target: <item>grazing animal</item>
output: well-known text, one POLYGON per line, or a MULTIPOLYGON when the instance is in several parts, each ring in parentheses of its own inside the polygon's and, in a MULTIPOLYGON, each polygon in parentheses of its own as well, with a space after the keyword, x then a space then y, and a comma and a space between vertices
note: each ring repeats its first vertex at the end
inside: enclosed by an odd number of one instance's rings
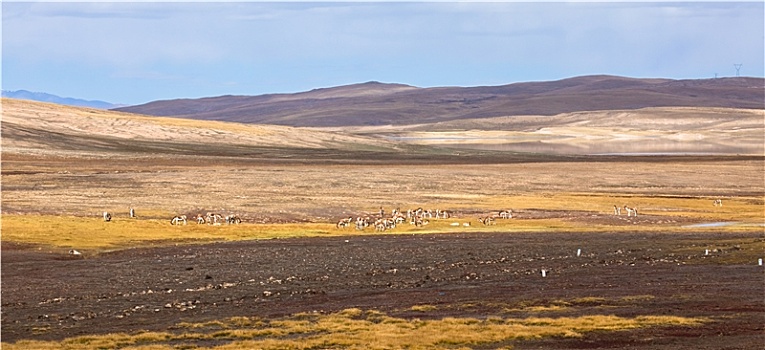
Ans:
POLYGON ((358 230, 362 230, 362 231, 367 227, 369 226, 369 220, 365 218, 357 217, 355 224, 355 228, 358 230))
POLYGON ((112 218, 112 215, 108 212, 104 211, 103 214, 103 218, 105 222, 110 222, 112 218))
POLYGON ((717 199, 713 201, 713 205, 716 207, 722 207, 722 201, 721 199, 717 199))
POLYGON ((136 216, 134 208, 131 207, 129 210, 129 217, 132 218, 136 218, 136 216))
POLYGON ((188 224, 187 223, 187 219, 186 215, 182 215, 180 216, 176 216, 171 219, 171 225, 180 225, 181 223, 184 225, 188 224))
POLYGON ((227 224, 240 224, 242 219, 237 216, 233 215, 230 215, 225 217, 225 220, 227 224))
POLYGON ((204 217, 200 214, 198 214, 196 220, 197 220, 197 224, 205 224, 206 221, 204 217))
POLYGON ((213 213, 207 213, 206 218, 207 223, 213 225, 220 224, 219 221, 223 220, 223 216, 219 214, 213 213))
POLYGON ((493 218, 489 216, 488 217, 482 218, 478 217, 479 222, 480 222, 485 225, 495 225, 494 218, 493 218))
POLYGON ((617 216, 621 215, 621 208, 615 205, 614 206, 614 215, 618 215, 617 216))
POLYGON ((353 217, 349 217, 345 219, 342 219, 336 224, 337 228, 343 228, 350 227, 352 220, 353 222, 353 217))
POLYGON ((415 226, 416 227, 420 227, 428 224, 429 222, 428 220, 423 218, 419 216, 416 216, 411 219, 410 224, 415 226))
POLYGON ((384 220, 380 219, 381 220, 378 220, 374 223, 375 231, 380 232, 382 232, 386 230, 386 225, 384 220))
POLYGON ((499 217, 505 219, 509 219, 513 218, 512 210, 504 210, 499 212, 499 217))
POLYGON ((435 218, 438 219, 447 219, 451 216, 447 211, 443 210, 436 209, 435 212, 435 218))
POLYGON ((625 206, 624 205, 624 209, 627 210, 627 216, 633 216, 637 217, 638 215, 637 209, 636 208, 632 208, 625 206))

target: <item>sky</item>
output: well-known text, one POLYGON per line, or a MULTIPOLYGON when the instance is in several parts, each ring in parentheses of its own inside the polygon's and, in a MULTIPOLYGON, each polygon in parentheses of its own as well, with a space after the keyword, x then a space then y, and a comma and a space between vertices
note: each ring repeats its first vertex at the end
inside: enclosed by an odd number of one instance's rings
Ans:
POLYGON ((740 76, 765 77, 765 2, 500 2, 143 2, 30 2, 2 1, 2 89, 42 92, 63 96, 131 105, 166 99, 301 92, 319 88, 373 81, 407 84, 420 87, 501 85, 519 82, 557 80, 582 75, 603 74, 642 78, 700 79, 736 76, 735 64, 741 64, 740 76))

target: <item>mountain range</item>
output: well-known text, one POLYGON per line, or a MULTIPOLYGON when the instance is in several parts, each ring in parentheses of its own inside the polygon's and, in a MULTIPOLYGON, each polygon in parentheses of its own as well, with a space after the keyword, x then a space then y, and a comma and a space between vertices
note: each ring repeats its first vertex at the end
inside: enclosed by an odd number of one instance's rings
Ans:
POLYGON ((61 97, 56 95, 40 92, 33 92, 25 90, 18 90, 14 91, 2 90, 2 97, 53 103, 70 106, 87 107, 101 109, 110 109, 120 107, 125 105, 120 105, 98 100, 88 100, 66 97, 61 97))
POLYGON ((535 115, 545 116, 584 111, 633 110, 650 107, 709 107, 765 109, 765 79, 748 77, 684 80, 662 79, 643 79, 604 75, 574 77, 556 81, 519 83, 497 86, 420 88, 408 85, 373 82, 319 89, 293 94, 273 94, 254 96, 224 96, 193 99, 166 100, 115 109, 122 112, 203 120, 215 120, 257 124, 324 127, 399 125, 410 125, 482 118, 535 115))

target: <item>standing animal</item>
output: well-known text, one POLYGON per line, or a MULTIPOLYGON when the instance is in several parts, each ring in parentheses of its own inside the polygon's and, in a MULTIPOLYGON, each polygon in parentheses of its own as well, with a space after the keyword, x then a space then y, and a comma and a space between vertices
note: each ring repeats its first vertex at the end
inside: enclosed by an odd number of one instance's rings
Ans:
POLYGON ((112 218, 112 215, 108 212, 104 211, 103 214, 103 220, 106 222, 110 222, 112 218))
POLYGON ((341 219, 336 225, 336 226, 338 229, 342 228, 349 227, 354 218, 351 217, 349 217, 345 219, 341 219))
POLYGON ((240 224, 242 219, 235 215, 229 215, 225 217, 225 220, 227 224, 240 224))
POLYGON ((219 221, 223 221, 223 216, 220 214, 208 212, 206 216, 206 220, 208 224, 217 225, 215 224, 220 225, 219 221))
POLYGON ((488 216, 484 218, 478 218, 478 221, 485 225, 493 225, 495 224, 494 220, 495 219, 490 216, 488 216))

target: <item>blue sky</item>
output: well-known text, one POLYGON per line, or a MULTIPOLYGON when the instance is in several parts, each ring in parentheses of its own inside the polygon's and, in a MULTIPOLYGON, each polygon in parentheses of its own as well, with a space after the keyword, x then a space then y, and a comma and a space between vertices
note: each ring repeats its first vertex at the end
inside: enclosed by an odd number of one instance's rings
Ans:
POLYGON ((527 81, 544 81, 591 74, 688 79, 736 76, 734 63, 742 63, 741 76, 765 76, 765 6, 763 2, 558 2, 554 3, 476 2, 151 2, 2 2, 2 89, 7 90, 26 90, 115 103, 136 104, 163 99, 293 92, 368 81, 402 83, 422 87, 496 85, 527 81))

